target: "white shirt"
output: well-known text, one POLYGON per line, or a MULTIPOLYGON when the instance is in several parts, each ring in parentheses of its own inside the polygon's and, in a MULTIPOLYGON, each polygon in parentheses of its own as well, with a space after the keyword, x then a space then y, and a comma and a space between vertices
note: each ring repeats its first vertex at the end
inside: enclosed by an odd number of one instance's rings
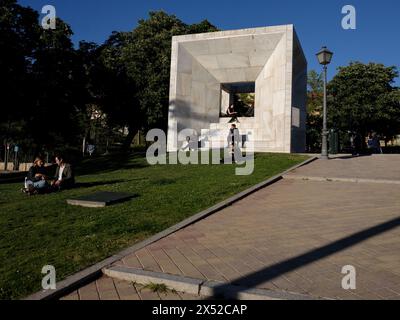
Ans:
POLYGON ((58 181, 62 181, 62 177, 65 166, 66 165, 64 165, 60 167, 58 181))

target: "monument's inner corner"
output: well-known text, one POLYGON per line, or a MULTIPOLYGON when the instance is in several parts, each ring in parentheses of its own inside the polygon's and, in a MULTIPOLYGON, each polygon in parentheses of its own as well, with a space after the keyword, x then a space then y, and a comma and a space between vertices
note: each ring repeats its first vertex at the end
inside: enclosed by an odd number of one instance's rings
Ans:
POLYGON ((228 118, 233 116, 229 113, 233 113, 238 117, 254 117, 255 103, 255 82, 240 82, 236 83, 221 83, 221 109, 220 118, 228 118))

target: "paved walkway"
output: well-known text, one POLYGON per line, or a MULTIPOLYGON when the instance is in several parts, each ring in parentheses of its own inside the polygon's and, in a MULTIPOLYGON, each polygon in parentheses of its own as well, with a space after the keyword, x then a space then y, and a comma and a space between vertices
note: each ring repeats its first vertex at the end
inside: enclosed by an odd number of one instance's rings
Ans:
POLYGON ((304 176, 322 178, 357 179, 360 180, 370 180, 398 183, 400 182, 400 155, 376 155, 354 158, 347 156, 339 157, 330 161, 318 161, 294 171, 288 176, 304 176))
POLYGON ((400 181, 400 156, 389 155, 325 161, 320 160, 299 169, 274 185, 261 190, 221 211, 136 252, 115 264, 158 272, 236 284, 252 288, 259 288, 305 294, 315 297, 338 299, 400 299, 400 185, 389 183, 363 183, 304 180, 295 177, 358 178, 400 181), (355 266, 357 273, 357 290, 350 291, 342 290, 342 268, 347 265, 355 266))

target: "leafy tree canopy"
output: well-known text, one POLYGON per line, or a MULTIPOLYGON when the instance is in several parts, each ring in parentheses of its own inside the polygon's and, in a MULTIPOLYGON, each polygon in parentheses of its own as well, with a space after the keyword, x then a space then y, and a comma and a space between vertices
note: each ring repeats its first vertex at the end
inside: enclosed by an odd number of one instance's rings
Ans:
POLYGON ((37 151, 44 147, 48 149, 69 145, 79 149, 83 138, 88 136, 93 118, 104 120, 110 129, 127 127, 130 131, 124 146, 128 147, 137 131, 149 129, 153 127, 166 128, 167 122, 171 40, 173 36, 192 33, 215 31, 215 27, 205 20, 198 24, 187 25, 173 15, 169 15, 162 11, 150 13, 148 19, 139 21, 138 26, 130 32, 114 32, 102 46, 82 41, 76 50, 71 40, 73 33, 68 24, 58 18, 56 30, 44 30, 39 23, 39 13, 30 8, 21 7, 15 0, 3 0, 0 5, 0 79, 3 85, 3 103, 8 111, 0 118, 0 138, 24 144, 37 151))
POLYGON ((321 138, 322 126, 323 96, 323 83, 322 74, 317 73, 314 69, 308 72, 307 101, 307 110, 308 108, 307 117, 307 150, 311 152, 316 152, 320 150, 321 146, 322 136, 321 138))
POLYGON ((393 86, 395 78, 399 76, 398 69, 394 66, 387 67, 382 64, 373 63, 365 64, 358 62, 353 62, 348 66, 339 68, 339 71, 329 84, 330 103, 329 112, 331 125, 342 130, 354 131, 365 136, 368 132, 373 131, 384 136, 389 139, 400 131, 400 100, 399 89, 393 86))
POLYGON ((155 127, 167 129, 170 71, 171 49, 171 41, 173 36, 193 33, 217 31, 215 27, 206 20, 198 24, 186 25, 174 15, 169 15, 162 11, 150 12, 148 20, 140 20, 137 27, 130 32, 114 32, 102 48, 101 59, 106 70, 117 77, 113 83, 119 83, 117 88, 110 88, 115 93, 112 106, 106 102, 102 105, 109 118, 121 124, 128 126, 130 134, 127 139, 126 146, 129 144, 137 130, 147 130, 155 127), (120 100, 117 96, 124 97, 120 100))

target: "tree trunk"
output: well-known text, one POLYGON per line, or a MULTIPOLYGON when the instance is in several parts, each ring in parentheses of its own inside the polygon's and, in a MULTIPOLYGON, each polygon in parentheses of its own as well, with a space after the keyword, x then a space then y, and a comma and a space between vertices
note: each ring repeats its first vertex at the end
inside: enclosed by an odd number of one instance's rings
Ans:
POLYGON ((83 159, 85 157, 86 145, 86 135, 83 139, 82 144, 82 155, 83 159))
POLYGON ((129 128, 128 131, 129 129, 128 135, 126 137, 122 147, 122 151, 126 152, 129 151, 131 145, 134 138, 136 134, 137 130, 133 128, 129 128))

